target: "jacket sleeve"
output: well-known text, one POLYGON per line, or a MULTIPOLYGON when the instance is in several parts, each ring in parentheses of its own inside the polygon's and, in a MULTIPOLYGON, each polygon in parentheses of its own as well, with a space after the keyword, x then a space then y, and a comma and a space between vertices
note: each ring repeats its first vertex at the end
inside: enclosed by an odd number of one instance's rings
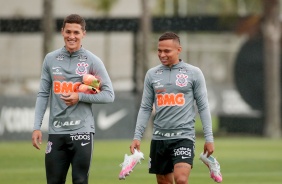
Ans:
POLYGON ((206 143, 207 142, 212 142, 215 140, 213 139, 212 124, 211 115, 208 102, 207 91, 206 84, 204 76, 202 72, 199 68, 196 68, 195 73, 195 78, 194 95, 196 102, 198 110, 202 124, 205 138, 206 143))
POLYGON ((46 56, 44 60, 42 68, 40 84, 39 91, 37 95, 35 107, 35 114, 34 125, 33 130, 40 130, 42 123, 43 118, 47 108, 49 99, 52 82, 51 81, 51 77, 48 70, 48 65, 47 61, 46 56))
POLYGON ((145 131, 147 125, 153 109, 154 97, 154 92, 150 82, 149 72, 148 71, 145 77, 144 86, 141 104, 140 107, 137 118, 136 126, 134 135, 134 139, 141 140, 145 131))

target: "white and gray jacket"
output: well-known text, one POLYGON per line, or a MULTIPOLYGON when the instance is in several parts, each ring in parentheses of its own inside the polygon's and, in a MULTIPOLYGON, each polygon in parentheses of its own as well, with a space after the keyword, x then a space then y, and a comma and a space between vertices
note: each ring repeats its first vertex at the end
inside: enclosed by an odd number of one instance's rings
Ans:
POLYGON ((195 141, 195 119, 196 113, 195 104, 197 105, 199 114, 202 122, 205 139, 208 142, 213 142, 212 123, 210 111, 208 103, 207 92, 205 80, 203 73, 199 68, 181 61, 177 64, 172 66, 171 68, 161 64, 153 68, 149 69, 145 76, 144 87, 140 108, 138 114, 134 136, 134 139, 141 140, 142 137, 154 107, 155 109, 155 114, 153 122, 153 135, 152 139, 157 140, 161 140, 185 138, 195 141))
POLYGON ((109 103, 114 101, 114 93, 111 81, 103 63, 98 57, 89 51, 83 48, 71 54, 64 47, 47 54, 43 63, 41 76, 40 87, 37 97, 35 108, 34 130, 40 130, 43 118, 50 98, 49 134, 66 134, 82 132, 95 132, 95 128, 92 107, 92 103, 109 103), (101 81, 101 92, 97 94, 89 94, 79 93, 79 102, 72 106, 67 106, 62 99, 60 99, 61 94, 69 92, 77 92, 77 88, 82 82, 82 76, 85 74, 91 74, 97 76, 101 81))

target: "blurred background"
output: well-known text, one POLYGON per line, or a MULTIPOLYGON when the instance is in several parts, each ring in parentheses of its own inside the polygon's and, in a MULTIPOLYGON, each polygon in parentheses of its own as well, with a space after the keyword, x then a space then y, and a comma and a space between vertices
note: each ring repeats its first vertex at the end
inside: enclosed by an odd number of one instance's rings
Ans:
MULTIPOLYGON (((111 77, 116 95, 116 101, 111 105, 93 105, 96 123, 96 139, 132 139, 134 130, 136 117, 142 92, 144 75, 149 68, 159 64, 157 53, 157 44, 159 36, 164 32, 169 31, 176 32, 180 37, 183 50, 180 57, 186 62, 201 68, 206 78, 210 107, 213 118, 214 131, 216 136, 243 135, 276 138, 281 138, 281 69, 280 65, 281 57, 281 19, 281 0, 128 0, 27 0, 23 1, 13 0, 6 1, 0 0, 0 134, 0 141, 11 140, 30 140, 34 117, 34 107, 39 84, 42 62, 46 53, 65 46, 60 31, 64 17, 73 13, 81 14, 86 20, 87 34, 83 41, 83 47, 91 51, 102 59, 111 77)), ((42 129, 46 135, 48 127, 48 112, 47 110, 42 129)), ((198 134, 202 133, 201 124, 197 116, 196 130, 198 134)), ((151 137, 149 125, 145 137, 151 137)))

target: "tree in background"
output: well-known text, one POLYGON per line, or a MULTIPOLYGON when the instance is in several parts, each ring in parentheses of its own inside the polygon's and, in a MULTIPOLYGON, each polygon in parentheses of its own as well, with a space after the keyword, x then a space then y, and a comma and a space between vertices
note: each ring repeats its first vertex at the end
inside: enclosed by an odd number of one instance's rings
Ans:
POLYGON ((262 25, 262 31, 264 43, 264 76, 265 82, 264 87, 264 91, 265 121, 264 134, 266 137, 270 137, 277 138, 281 137, 281 85, 281 74, 280 70, 281 68, 280 64, 281 60, 281 24, 279 14, 280 16, 280 5, 279 0, 263 0, 264 10, 262 25))
MULTIPOLYGON (((150 55, 151 47, 150 49, 152 33, 152 28, 151 24, 152 20, 151 15, 151 11, 148 2, 150 0, 141 0, 142 14, 140 18, 140 33, 141 39, 139 43, 140 52, 137 63, 136 69, 140 75, 140 77, 135 77, 141 79, 142 80, 137 79, 136 90, 136 100, 137 102, 141 102, 144 80, 147 70, 149 69, 150 55)), ((152 134, 153 128, 153 123, 150 123, 144 135, 145 138, 149 138, 152 134)), ((137 103, 137 109, 139 109, 139 107, 140 103, 137 103)), ((151 121, 153 121, 152 116, 150 120, 151 121)))
POLYGON ((137 48, 138 46, 138 56, 136 66, 135 65, 137 75, 136 78, 136 89, 134 90, 136 93, 141 95, 143 90, 143 86, 144 78, 146 73, 149 68, 150 52, 151 35, 152 37, 151 24, 152 20, 151 19, 151 15, 150 8, 148 4, 148 0, 140 0, 141 7, 142 9, 142 13, 140 17, 140 21, 139 38, 137 48))
POLYGON ((43 7, 42 23, 43 39, 43 57, 53 49, 53 37, 55 30, 55 22, 53 14, 53 0, 44 0, 42 5, 43 7))

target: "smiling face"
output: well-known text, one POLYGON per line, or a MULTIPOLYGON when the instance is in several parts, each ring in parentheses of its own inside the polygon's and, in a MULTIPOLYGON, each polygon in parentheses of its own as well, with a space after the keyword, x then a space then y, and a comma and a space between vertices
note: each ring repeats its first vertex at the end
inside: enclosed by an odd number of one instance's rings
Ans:
POLYGON ((163 40, 159 41, 158 46, 158 56, 162 64, 169 67, 172 67, 172 65, 177 64, 179 61, 179 55, 182 49, 179 43, 176 41, 172 39, 166 39, 168 40, 163 40))
POLYGON ((76 23, 66 23, 63 28, 62 27, 61 33, 64 38, 65 46, 67 50, 71 53, 76 51, 80 49, 81 45, 81 42, 86 33, 86 31, 82 29, 81 25, 76 23))

